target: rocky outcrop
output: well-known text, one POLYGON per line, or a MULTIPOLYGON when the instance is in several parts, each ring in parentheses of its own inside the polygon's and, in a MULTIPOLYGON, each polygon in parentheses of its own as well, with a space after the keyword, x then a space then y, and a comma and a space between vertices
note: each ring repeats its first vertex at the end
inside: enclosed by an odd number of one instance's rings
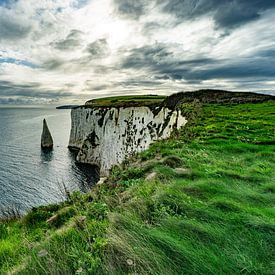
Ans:
POLYGON ((247 92, 233 92, 221 90, 215 90, 206 89, 190 92, 184 92, 176 93, 168 97, 162 102, 162 106, 165 106, 170 108, 174 108, 179 105, 183 103, 190 103, 195 101, 203 103, 211 103, 234 104, 253 103, 257 103, 269 101, 275 101, 275 96, 266 94, 255 93, 247 92))
POLYGON ((46 120, 44 118, 43 123, 43 129, 41 137, 41 148, 44 149, 52 149, 53 147, 53 139, 49 130, 46 120))
POLYGON ((69 144, 69 148, 78 150, 77 161, 83 163, 87 163, 98 166, 100 170, 100 176, 107 176, 112 166, 120 163, 126 158, 135 153, 147 149, 153 141, 168 138, 174 129, 177 129, 186 124, 186 120, 181 114, 180 110, 172 110, 165 107, 154 109, 147 107, 140 107, 100 108, 83 106, 72 110, 71 113, 72 125, 69 144))

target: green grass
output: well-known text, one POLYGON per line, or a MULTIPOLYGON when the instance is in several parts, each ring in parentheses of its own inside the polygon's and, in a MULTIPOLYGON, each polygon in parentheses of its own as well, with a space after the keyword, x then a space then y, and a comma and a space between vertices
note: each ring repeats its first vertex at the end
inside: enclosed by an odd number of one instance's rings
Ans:
POLYGON ((85 105, 87 107, 132 107, 147 106, 151 107, 159 106, 162 101, 166 98, 166 96, 150 95, 137 95, 135 96, 124 96, 110 97, 95 99, 86 102, 85 105))
POLYGON ((274 251, 275 213, 274 209, 275 171, 275 102, 266 103, 231 105, 210 104, 201 106, 186 104, 182 106, 184 112, 189 118, 188 125, 168 140, 157 142, 147 150, 127 161, 120 167, 114 167, 106 183, 98 186, 89 194, 83 195, 76 193, 66 202, 57 206, 42 207, 34 210, 20 221, 7 221, 0 224, 0 274, 10 271, 20 274, 274 274, 274 251), (57 214, 56 222, 50 224, 46 223, 47 218, 57 214), (154 177, 146 181, 147 176, 153 173, 154 177), (192 109, 197 115, 192 117, 192 109))

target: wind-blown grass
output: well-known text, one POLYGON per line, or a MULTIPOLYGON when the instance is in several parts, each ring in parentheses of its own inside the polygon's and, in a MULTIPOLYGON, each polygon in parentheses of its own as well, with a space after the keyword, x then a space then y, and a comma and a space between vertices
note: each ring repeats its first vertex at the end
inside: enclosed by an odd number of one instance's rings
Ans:
MULTIPOLYGON (((196 116, 191 117, 187 126, 168 140, 157 142, 146 151, 125 162, 122 166, 114 168, 107 182, 98 186, 89 194, 74 193, 68 201, 61 204, 34 209, 22 219, 17 221, 6 221, 0 225, 0 273, 11 271, 20 274, 184 274, 271 274, 275 271, 273 262, 275 225, 274 220, 275 160, 275 102, 253 104, 227 105, 211 104, 197 107, 193 106, 191 110, 196 110, 196 116), (55 215, 57 215, 52 223, 45 221, 55 215)), ((184 113, 190 112, 190 104, 182 106, 184 113)))

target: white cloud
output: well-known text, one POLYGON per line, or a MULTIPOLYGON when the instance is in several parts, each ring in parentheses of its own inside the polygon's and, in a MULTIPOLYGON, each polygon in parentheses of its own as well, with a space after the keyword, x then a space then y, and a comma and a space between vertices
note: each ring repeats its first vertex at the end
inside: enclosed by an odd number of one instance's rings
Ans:
POLYGON ((43 1, 31 0, 19 0, 7 7, 0 6, 0 40, 0 82, 6 81, 15 85, 38 83, 37 90, 42 90, 57 96, 56 91, 62 91, 72 93, 62 100, 77 100, 81 101, 102 95, 133 93, 170 93, 184 89, 207 88, 213 87, 231 89, 260 89, 272 90, 274 86, 270 75, 263 75, 258 79, 245 77, 245 87, 241 86, 244 82, 242 77, 231 79, 228 75, 223 78, 214 74, 209 74, 211 78, 194 80, 191 74, 197 75, 199 70, 215 69, 219 66, 218 62, 223 62, 223 68, 231 65, 238 66, 240 58, 256 60, 258 52, 274 48, 275 42, 275 32, 273 26, 275 22, 274 10, 265 11, 260 18, 233 30, 229 34, 225 34, 223 29, 217 29, 213 18, 207 15, 176 22, 174 16, 161 10, 161 6, 154 5, 154 1, 148 1, 147 5, 143 7, 138 15, 133 16, 134 10, 130 9, 132 16, 120 16, 117 4, 120 0, 97 0, 85 1, 69 0, 47 0, 43 1), (167 56, 159 57, 157 52, 150 55, 153 64, 139 67, 135 66, 135 60, 131 61, 132 67, 127 68, 123 65, 127 59, 132 58, 134 49, 153 49, 157 45, 162 45, 166 50, 167 56), (181 77, 165 79, 163 66, 169 65, 170 72, 172 68, 180 69, 181 77), (11 60, 20 60, 35 64, 32 68, 11 60))

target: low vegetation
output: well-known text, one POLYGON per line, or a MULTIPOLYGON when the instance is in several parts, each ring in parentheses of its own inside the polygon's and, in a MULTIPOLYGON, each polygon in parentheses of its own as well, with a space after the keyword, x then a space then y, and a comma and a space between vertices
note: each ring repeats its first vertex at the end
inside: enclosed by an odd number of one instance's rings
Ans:
POLYGON ((165 96, 151 95, 137 95, 135 96, 124 96, 110 97, 95 99, 86 102, 85 105, 87 107, 134 107, 145 106, 152 107, 159 106, 162 101, 166 98, 165 96))
POLYGON ((185 103, 181 105, 182 110, 189 119, 187 126, 173 135, 170 139, 154 143, 150 149, 126 161, 120 166, 114 168, 106 182, 97 186, 88 194, 73 193, 65 203, 35 208, 21 219, 7 220, 0 223, 0 274, 10 273, 15 274, 274 274, 274 263, 272 259, 274 243, 275 139, 275 101, 271 102, 242 104, 219 104, 185 103))

